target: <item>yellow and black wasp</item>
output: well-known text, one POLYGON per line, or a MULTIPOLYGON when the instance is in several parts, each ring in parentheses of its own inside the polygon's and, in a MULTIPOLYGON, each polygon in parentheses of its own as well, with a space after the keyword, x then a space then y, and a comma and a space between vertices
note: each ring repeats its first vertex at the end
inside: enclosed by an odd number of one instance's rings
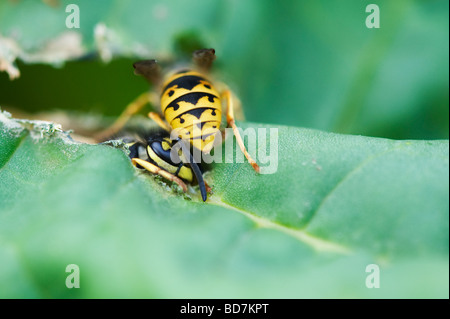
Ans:
POLYGON ((130 157, 135 166, 145 169, 154 174, 158 174, 167 179, 176 183, 186 192, 187 188, 185 182, 191 183, 195 179, 199 185, 203 201, 206 200, 208 187, 203 180, 201 167, 186 148, 182 151, 174 152, 180 157, 175 160, 170 155, 173 145, 177 142, 182 142, 206 154, 210 153, 217 135, 221 133, 222 111, 222 102, 225 101, 227 106, 226 119, 227 125, 232 128, 238 144, 240 148, 255 171, 259 173, 259 166, 248 153, 235 123, 233 99, 230 90, 226 88, 220 92, 208 77, 211 66, 216 57, 214 49, 203 49, 193 52, 193 67, 173 70, 164 77, 161 73, 161 69, 156 60, 145 60, 134 63, 135 74, 144 76, 157 90, 144 93, 128 106, 115 123, 109 128, 101 133, 102 136, 110 136, 120 130, 133 114, 138 112, 149 102, 153 105, 160 105, 162 112, 151 112, 147 115, 158 124, 163 130, 156 134, 150 134, 143 141, 132 143, 130 157))
POLYGON ((192 154, 188 149, 187 153, 185 148, 179 148, 176 152, 172 152, 174 145, 178 140, 171 140, 168 132, 164 130, 152 130, 142 134, 136 139, 127 140, 126 136, 124 139, 128 144, 130 152, 129 156, 135 166, 139 168, 145 169, 166 179, 177 183, 186 193, 187 189, 186 185, 183 181, 191 183, 196 182, 198 183, 203 201, 206 201, 207 195, 207 187, 202 175, 204 171, 202 165, 194 161, 192 154))

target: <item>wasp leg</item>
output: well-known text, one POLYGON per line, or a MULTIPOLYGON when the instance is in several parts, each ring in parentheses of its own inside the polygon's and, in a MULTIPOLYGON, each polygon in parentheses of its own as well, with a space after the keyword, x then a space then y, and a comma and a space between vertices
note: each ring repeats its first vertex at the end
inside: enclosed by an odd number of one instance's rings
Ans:
POLYGON ((172 131, 171 130, 167 123, 162 119, 159 113, 153 112, 149 112, 148 115, 148 117, 158 124, 158 126, 159 126, 168 132, 172 131))
POLYGON ((236 138, 236 140, 241 150, 244 154, 247 159, 252 166, 254 170, 258 173, 260 172, 260 168, 258 164, 252 159, 250 155, 247 151, 243 142, 242 138, 238 129, 235 123, 234 113, 233 108, 233 104, 232 100, 231 93, 228 89, 222 93, 222 94, 224 98, 227 102, 227 123, 233 130, 233 132, 236 138))
POLYGON ((239 121, 245 121, 245 116, 242 108, 242 104, 239 98, 235 97, 237 96, 233 94, 229 91, 231 103, 232 103, 233 111, 234 118, 239 121))
MULTIPOLYGON (((155 105, 159 104, 159 97, 153 92, 147 92, 142 94, 129 104, 114 123, 110 126, 102 131, 96 134, 95 137, 98 140, 103 140, 116 134, 123 128, 130 118, 132 116, 137 113, 148 103, 155 105)), ((160 67, 155 60, 144 60, 133 63, 134 70, 135 75, 142 75, 147 81, 156 86, 161 82, 161 72, 160 67)))
POLYGON ((152 92, 145 92, 140 95, 133 101, 129 104, 117 119, 112 125, 96 134, 95 137, 98 140, 103 140, 110 137, 119 132, 123 128, 130 118, 141 110, 145 105, 151 101, 155 100, 156 95, 152 92))
POLYGON ((202 71, 207 72, 211 69, 212 64, 216 57, 215 52, 215 50, 211 48, 212 49, 205 49, 197 50, 193 52, 193 60, 194 64, 202 70, 202 71))
POLYGON ((157 60, 143 60, 134 63, 133 66, 135 70, 134 73, 137 75, 141 75, 150 83, 154 85, 159 85, 162 77, 161 76, 161 69, 159 65, 156 61, 157 60))
POLYGON ((139 158, 132 158, 131 160, 133 165, 139 165, 146 169, 148 171, 154 174, 157 174, 170 181, 174 182, 180 186, 182 188, 183 192, 187 192, 187 187, 186 185, 181 179, 174 175, 168 172, 149 162, 141 159, 139 158))

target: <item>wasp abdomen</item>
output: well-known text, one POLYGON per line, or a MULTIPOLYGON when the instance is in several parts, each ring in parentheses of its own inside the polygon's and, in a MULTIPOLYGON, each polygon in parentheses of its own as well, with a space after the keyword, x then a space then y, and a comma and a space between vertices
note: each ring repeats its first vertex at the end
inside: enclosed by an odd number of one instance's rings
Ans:
POLYGON ((173 75, 166 80, 163 86, 161 97, 161 109, 166 120, 174 131, 175 129, 178 135, 184 139, 189 139, 192 145, 204 151, 206 146, 213 142, 215 135, 220 129, 220 125, 222 113, 222 107, 219 93, 217 92, 212 83, 201 74, 194 71, 186 70, 173 75))

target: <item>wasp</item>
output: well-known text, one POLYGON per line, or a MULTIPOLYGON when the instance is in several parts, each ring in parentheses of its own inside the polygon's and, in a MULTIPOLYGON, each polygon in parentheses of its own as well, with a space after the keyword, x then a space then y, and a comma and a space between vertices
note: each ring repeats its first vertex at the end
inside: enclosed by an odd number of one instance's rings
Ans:
POLYGON ((129 140, 127 144, 130 151, 129 156, 133 165, 138 168, 145 169, 153 174, 157 174, 170 181, 177 183, 185 193, 187 191, 187 187, 184 181, 191 183, 196 182, 198 183, 203 201, 206 201, 209 188, 204 180, 202 175, 204 171, 203 167, 195 162, 190 151, 184 152, 185 148, 179 148, 178 152, 172 152, 174 145, 178 140, 171 140, 168 132, 164 130, 157 130, 142 134, 136 139, 129 140))
POLYGON ((129 104, 113 125, 100 134, 104 136, 110 136, 119 131, 131 117, 138 112, 148 103, 152 105, 160 105, 160 112, 153 111, 148 113, 148 117, 154 121, 162 130, 155 134, 151 134, 142 142, 132 142, 130 157, 133 165, 159 175, 168 180, 175 182, 185 191, 187 190, 185 182, 191 183, 195 179, 199 185, 203 201, 206 201, 209 187, 203 180, 201 167, 189 152, 184 151, 172 152, 173 145, 177 142, 182 142, 189 145, 191 149, 196 149, 205 154, 209 154, 217 137, 221 132, 223 102, 226 102, 226 126, 231 127, 241 150, 255 171, 259 173, 259 167, 246 150, 243 140, 235 123, 234 105, 231 91, 226 87, 222 90, 218 89, 209 78, 209 72, 216 57, 214 49, 202 49, 194 52, 192 58, 193 62, 190 68, 175 69, 163 76, 159 65, 156 60, 145 60, 134 63, 135 74, 143 76, 156 90, 144 93, 135 100, 129 104), (178 154, 176 160, 170 157, 170 153, 178 154))

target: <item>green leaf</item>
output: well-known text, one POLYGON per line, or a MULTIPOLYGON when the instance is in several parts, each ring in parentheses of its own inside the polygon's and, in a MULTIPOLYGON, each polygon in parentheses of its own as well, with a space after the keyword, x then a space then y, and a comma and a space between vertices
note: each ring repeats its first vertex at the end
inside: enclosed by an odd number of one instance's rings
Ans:
MULTIPOLYGON (((42 122, 16 121, 3 112, 0 116, 0 297, 84 297, 217 298, 380 298, 448 298, 449 188, 449 141, 400 141, 336 134, 290 127, 278 127, 278 168, 276 174, 256 175, 247 163, 216 163, 208 179, 215 193, 203 204, 195 190, 185 197, 174 191, 163 180, 135 171, 124 151, 105 145, 88 145, 72 141, 68 135, 42 122), (80 266, 80 288, 66 289, 66 269, 70 263, 80 266), (366 288, 366 267, 369 263, 380 266, 380 288, 366 288)), ((259 124, 239 123, 242 128, 269 128, 259 124)))
POLYGON ((172 57, 175 49, 184 53, 200 46, 215 47, 218 57, 217 62, 221 80, 229 84, 243 101, 247 118, 255 122, 307 127, 336 132, 403 139, 431 139, 448 138, 449 126, 449 30, 449 1, 378 0, 382 22, 381 29, 368 29, 365 25, 367 4, 360 1, 310 1, 288 0, 284 2, 251 0, 194 1, 176 0, 161 2, 139 0, 129 1, 100 1, 80 0, 76 2, 80 9, 80 29, 68 29, 65 24, 68 14, 64 8, 73 1, 59 1, 57 6, 48 6, 43 1, 24 0, 20 1, 1 1, 0 6, 0 58, 12 65, 17 58, 29 63, 47 63, 57 65, 97 51, 104 62, 112 57, 132 57, 122 69, 96 66, 94 70, 86 71, 87 61, 70 64, 71 68, 58 73, 47 67, 18 65, 24 76, 12 84, 0 73, 0 85, 3 89, 0 104, 26 108, 34 107, 34 111, 41 111, 45 108, 90 109, 103 105, 102 114, 110 114, 113 107, 118 113, 134 96, 133 86, 139 86, 138 80, 132 80, 131 62, 138 57, 162 59, 172 57), (36 92, 48 92, 45 97, 41 94, 19 94, 37 86, 36 92))
POLYGON ((444 253, 449 247, 444 245, 448 232, 448 141, 401 141, 325 133, 313 130, 279 127, 279 156, 277 173, 269 175, 256 175, 249 165, 225 164, 216 167, 214 174, 217 192, 223 201, 243 211, 252 213, 276 223, 295 229, 304 229, 311 235, 347 246, 351 249, 367 249, 373 254, 390 258, 400 255, 415 255, 423 250, 444 253), (417 232, 427 233, 426 237, 417 236, 417 232))

